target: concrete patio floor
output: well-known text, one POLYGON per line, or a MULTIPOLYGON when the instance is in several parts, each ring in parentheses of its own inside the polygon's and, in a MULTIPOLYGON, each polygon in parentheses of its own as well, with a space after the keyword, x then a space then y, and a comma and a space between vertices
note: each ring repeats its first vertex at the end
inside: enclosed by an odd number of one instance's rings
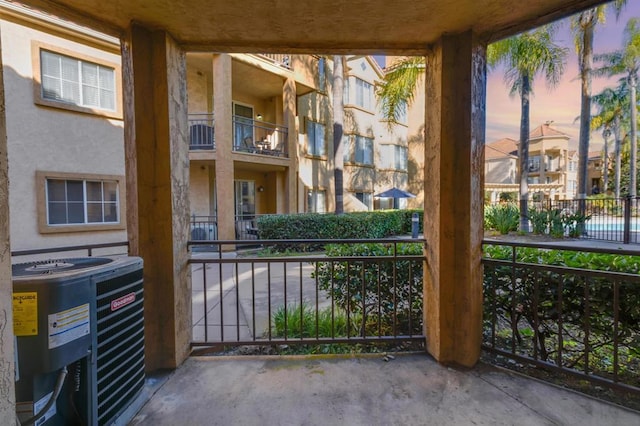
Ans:
POLYGON ((483 364, 469 370, 454 369, 441 366, 426 354, 398 354, 393 361, 385 362, 381 355, 346 357, 235 356, 191 357, 160 385, 146 391, 150 399, 131 421, 131 425, 395 425, 640 425, 639 413, 483 364))

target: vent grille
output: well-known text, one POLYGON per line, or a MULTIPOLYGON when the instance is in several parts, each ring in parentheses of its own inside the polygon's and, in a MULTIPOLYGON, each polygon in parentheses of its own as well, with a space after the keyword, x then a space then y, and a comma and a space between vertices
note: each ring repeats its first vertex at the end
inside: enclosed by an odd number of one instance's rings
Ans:
POLYGON ((142 388, 144 384, 144 333, 143 300, 143 270, 137 270, 124 275, 96 283, 97 331, 97 349, 96 353, 97 371, 97 417, 99 426, 107 424, 123 411, 142 388))

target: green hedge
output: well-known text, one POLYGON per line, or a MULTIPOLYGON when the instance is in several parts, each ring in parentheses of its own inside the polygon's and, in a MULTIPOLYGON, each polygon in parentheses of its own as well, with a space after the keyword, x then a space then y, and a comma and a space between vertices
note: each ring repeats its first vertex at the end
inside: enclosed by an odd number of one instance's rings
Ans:
POLYGON ((367 239, 384 238, 389 236, 407 234, 411 232, 411 218, 413 213, 418 213, 420 217, 419 224, 422 233, 422 210, 387 210, 383 211, 345 213, 341 215, 312 213, 262 216, 258 218, 257 223, 260 239, 367 239))

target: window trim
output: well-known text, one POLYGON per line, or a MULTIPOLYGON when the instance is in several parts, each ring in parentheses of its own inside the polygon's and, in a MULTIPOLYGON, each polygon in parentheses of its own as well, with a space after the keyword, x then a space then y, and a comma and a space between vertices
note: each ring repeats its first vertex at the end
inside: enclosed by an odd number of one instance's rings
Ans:
MULTIPOLYGON (((305 123, 306 143, 306 156, 314 158, 326 159, 328 155, 327 153, 328 149, 327 142, 327 126, 322 122, 307 118, 305 123), (323 152, 319 154, 312 152, 311 147, 310 128, 316 125, 324 127, 324 138, 322 141, 322 150, 323 152)), ((315 131, 314 133, 314 143, 315 141, 315 131)), ((313 146, 316 146, 315 142, 313 146)))
POLYGON ((126 230, 125 200, 126 201, 125 177, 121 175, 111 175, 80 173, 75 173, 44 171, 36 171, 37 204, 38 226, 40 234, 98 231, 126 230), (46 193, 47 189, 47 179, 71 180, 94 181, 101 181, 105 180, 116 181, 118 187, 119 223, 98 223, 50 225, 47 220, 47 213, 48 209, 46 193))
POLYGON ((118 64, 70 50, 36 41, 32 41, 31 47, 33 80, 33 89, 34 103, 38 105, 77 112, 123 120, 122 105, 122 81, 121 66, 118 64), (42 94, 41 50, 49 51, 55 54, 63 55, 77 60, 94 63, 98 65, 114 69, 115 85, 115 110, 112 111, 81 106, 65 102, 48 99, 44 98, 42 94))
MULTIPOLYGON (((305 189, 305 213, 313 213, 324 214, 328 212, 328 208, 327 201, 328 203, 327 194, 327 189, 323 187, 311 187, 307 186, 305 189), (323 194, 324 198, 324 210, 326 210, 322 212, 314 211, 310 210, 308 203, 308 197, 310 192, 317 196, 319 194, 323 194)), ((317 199, 315 199, 315 206, 317 211, 317 199)))

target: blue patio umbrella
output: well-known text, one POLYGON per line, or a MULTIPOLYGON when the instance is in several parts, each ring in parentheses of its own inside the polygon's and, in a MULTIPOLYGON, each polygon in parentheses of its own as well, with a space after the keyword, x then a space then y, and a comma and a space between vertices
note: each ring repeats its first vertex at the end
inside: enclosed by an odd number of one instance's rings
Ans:
POLYGON ((395 187, 392 188, 387 190, 380 193, 374 195, 374 197, 385 198, 414 198, 417 196, 413 194, 395 187))

